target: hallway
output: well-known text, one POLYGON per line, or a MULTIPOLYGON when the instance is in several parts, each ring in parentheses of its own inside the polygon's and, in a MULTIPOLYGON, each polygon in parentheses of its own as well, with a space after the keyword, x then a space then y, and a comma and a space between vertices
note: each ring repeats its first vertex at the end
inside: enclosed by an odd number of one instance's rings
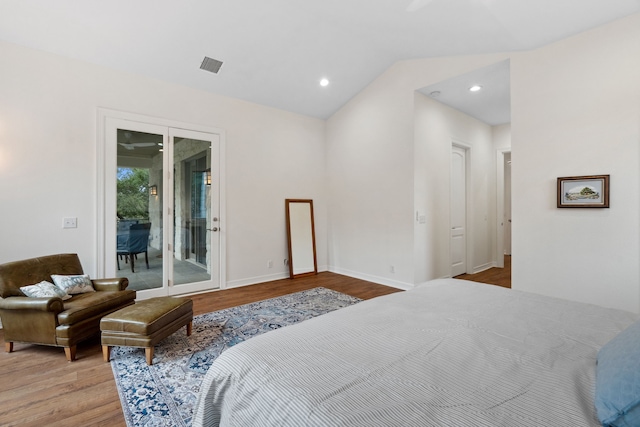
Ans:
POLYGON ((491 284, 508 288, 511 288, 511 255, 505 255, 504 260, 504 268, 499 268, 495 267, 475 274, 464 274, 455 276, 455 278, 491 284))

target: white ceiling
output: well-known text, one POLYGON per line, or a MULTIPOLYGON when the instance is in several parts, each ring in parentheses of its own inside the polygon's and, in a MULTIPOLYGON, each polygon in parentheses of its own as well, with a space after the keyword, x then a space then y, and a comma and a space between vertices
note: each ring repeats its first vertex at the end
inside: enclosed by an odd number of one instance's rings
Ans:
POLYGON ((528 50, 640 11, 640 0, 297 0, 0 0, 0 39, 105 66, 319 118, 327 118, 396 61, 404 59, 528 50), (205 55, 225 63, 217 75, 198 69, 205 55), (323 89, 318 83, 323 76, 332 83, 323 89))
POLYGON ((433 99, 459 110, 492 126, 511 123, 510 92, 510 64, 508 60, 473 71, 469 73, 451 78, 447 80, 420 89, 419 91, 433 99), (473 92, 468 89, 476 85, 481 86, 481 90, 473 92))

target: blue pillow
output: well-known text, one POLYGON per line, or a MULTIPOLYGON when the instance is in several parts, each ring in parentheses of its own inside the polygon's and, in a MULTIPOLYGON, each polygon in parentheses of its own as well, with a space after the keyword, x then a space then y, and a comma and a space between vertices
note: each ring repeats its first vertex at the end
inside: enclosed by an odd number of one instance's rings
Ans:
POLYGON ((640 321, 637 321, 620 333, 601 348, 597 356, 595 405, 598 417, 603 426, 640 426, 640 321))

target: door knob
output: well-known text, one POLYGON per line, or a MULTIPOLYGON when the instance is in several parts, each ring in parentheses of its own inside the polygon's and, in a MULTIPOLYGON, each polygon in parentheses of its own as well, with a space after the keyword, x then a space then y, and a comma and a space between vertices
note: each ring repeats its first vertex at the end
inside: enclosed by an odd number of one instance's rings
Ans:
POLYGON ((206 229, 210 231, 217 232, 219 230, 218 227, 214 227, 211 229, 206 229))

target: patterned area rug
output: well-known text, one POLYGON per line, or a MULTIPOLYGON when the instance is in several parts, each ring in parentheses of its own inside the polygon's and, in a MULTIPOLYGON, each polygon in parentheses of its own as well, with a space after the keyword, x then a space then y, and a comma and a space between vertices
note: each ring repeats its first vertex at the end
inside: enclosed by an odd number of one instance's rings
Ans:
POLYGON ((357 298, 324 288, 319 287, 313 289, 245 305, 205 314, 193 317, 193 334, 188 338, 184 327, 156 346, 152 366, 146 365, 144 349, 127 347, 113 347, 111 363, 127 426, 190 426, 193 412, 202 380, 212 362, 226 349, 251 337, 314 317, 362 301, 357 298))

